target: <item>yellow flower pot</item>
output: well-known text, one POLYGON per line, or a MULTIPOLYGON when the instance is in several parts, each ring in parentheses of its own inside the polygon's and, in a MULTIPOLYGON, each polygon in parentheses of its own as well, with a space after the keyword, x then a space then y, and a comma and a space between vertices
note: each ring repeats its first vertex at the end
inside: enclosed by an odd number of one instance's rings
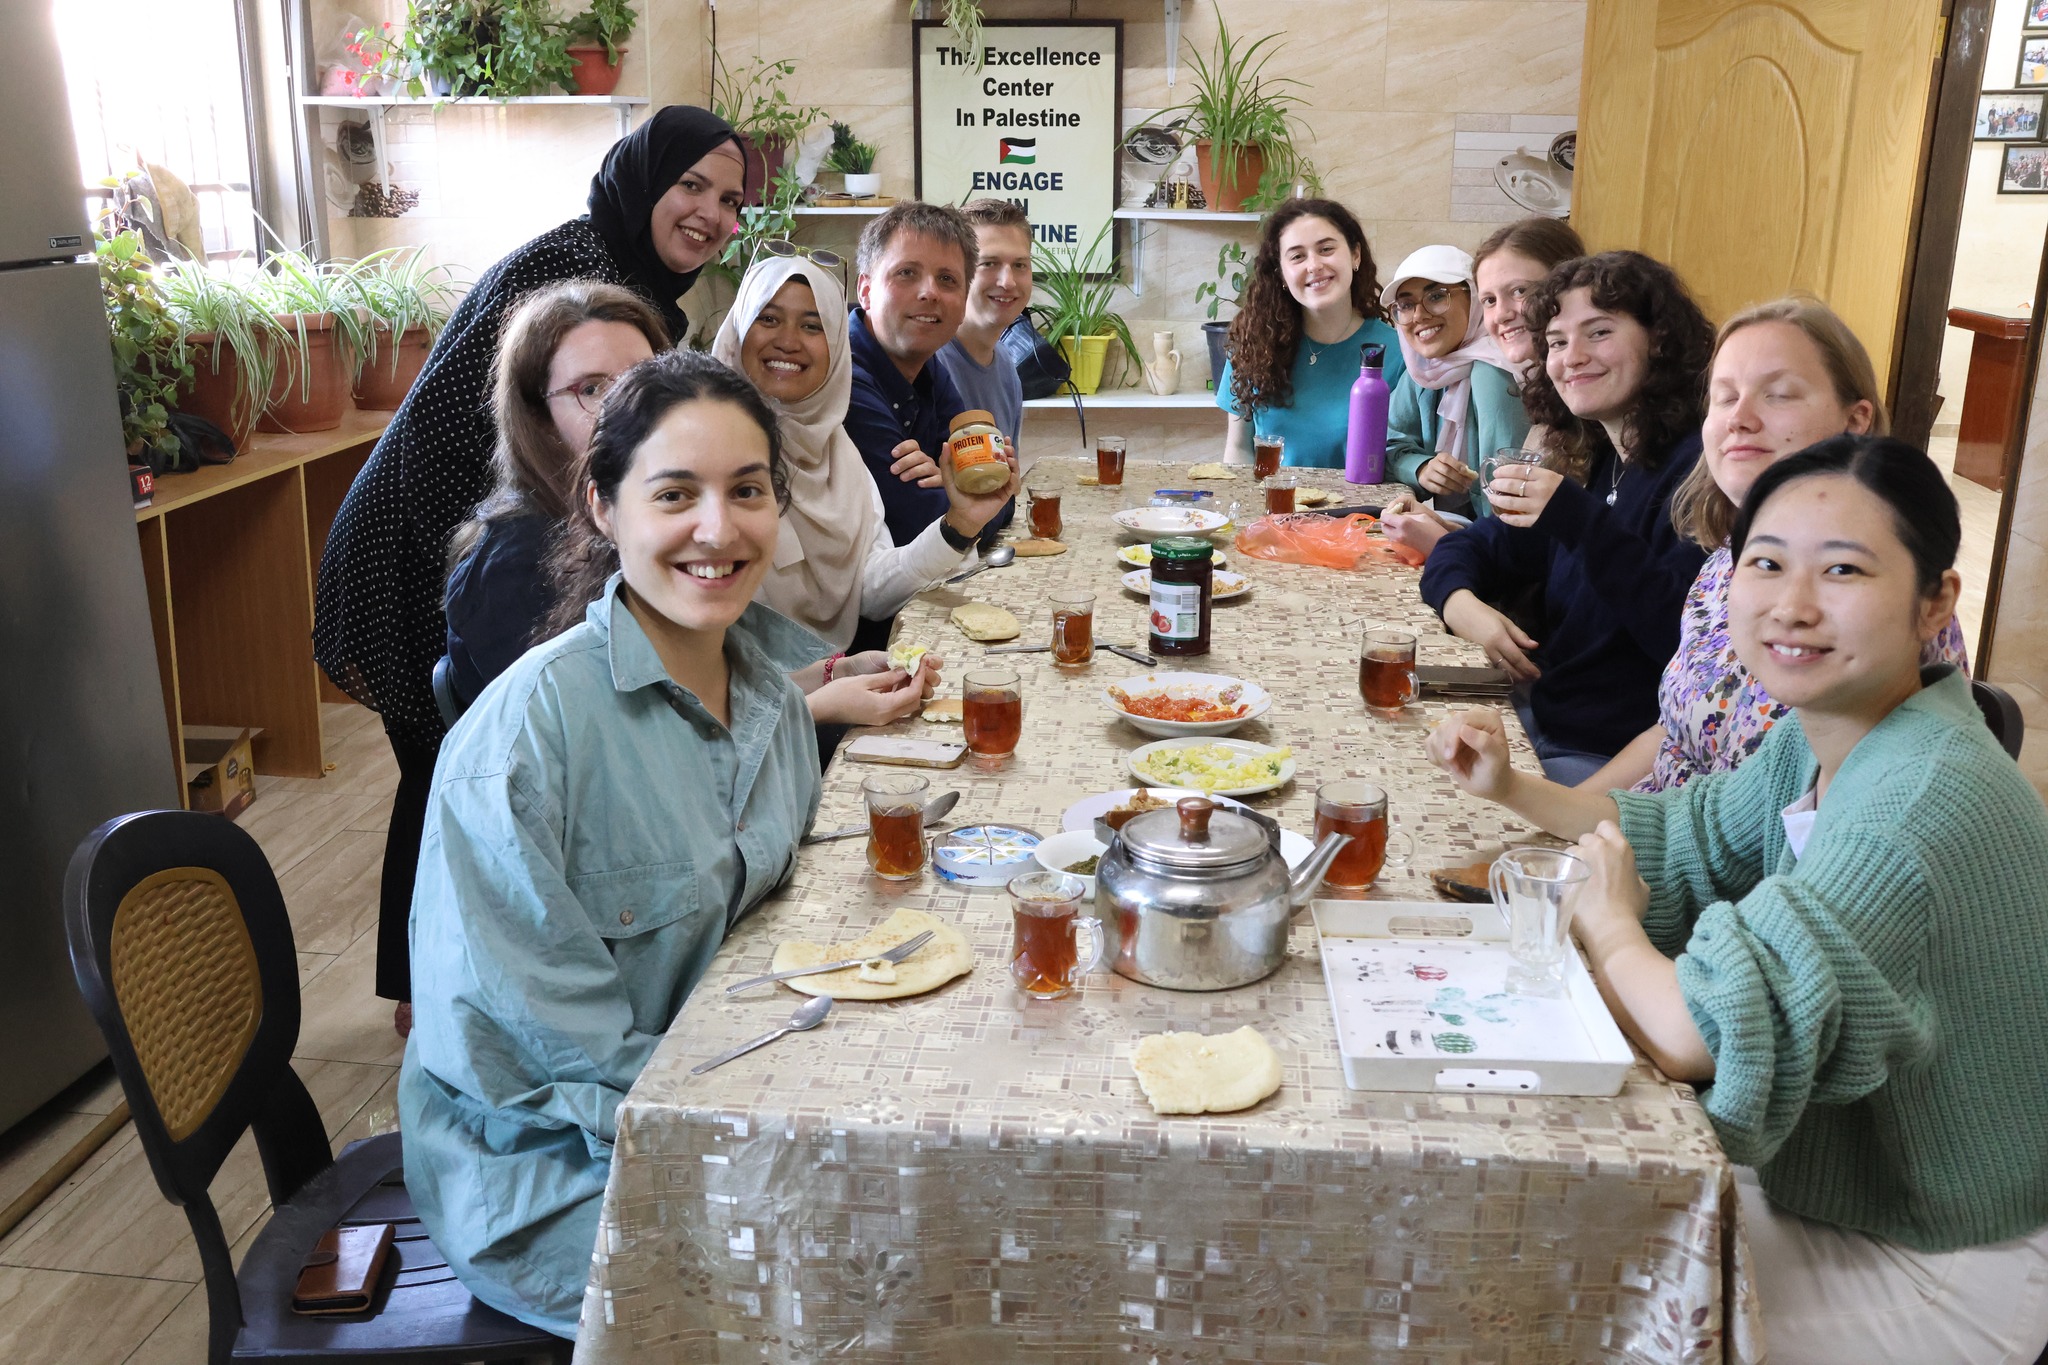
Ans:
POLYGON ((1113 334, 1098 334, 1079 337, 1063 336, 1058 340, 1058 349, 1071 367, 1071 376, 1068 382, 1073 390, 1084 395, 1094 394, 1101 385, 1109 344, 1113 339, 1113 334))

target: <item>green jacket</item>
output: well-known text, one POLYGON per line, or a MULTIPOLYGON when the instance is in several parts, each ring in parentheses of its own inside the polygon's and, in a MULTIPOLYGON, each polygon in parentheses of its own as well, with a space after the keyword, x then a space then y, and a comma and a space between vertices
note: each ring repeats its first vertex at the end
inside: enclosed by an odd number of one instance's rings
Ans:
POLYGON ((1848 756, 1825 795, 1801 857, 1790 853, 1780 812, 1812 789, 1818 770, 1795 713, 1779 722, 1759 752, 1739 768, 1651 796, 1615 792, 1623 829, 1652 894, 1644 924, 1659 949, 1676 957, 1679 986, 1718 1068, 1701 1099, 1730 1159, 1755 1166, 1772 1203, 1800 1215, 1934 1252, 2007 1240, 2048 1226, 2048 810, 1984 725, 1963 676, 1951 668, 1885 718, 1848 756))
MULTIPOLYGON (((1477 473, 1482 459, 1501 448, 1520 447, 1531 425, 1512 376, 1506 371, 1483 362, 1472 365, 1468 420, 1476 421, 1465 451, 1465 463, 1477 473)), ((1422 387, 1405 373, 1390 395, 1387 448, 1388 476, 1405 484, 1422 496, 1430 496, 1417 482, 1420 469, 1436 452, 1438 433, 1437 409, 1443 392, 1422 387)), ((1470 498, 1472 515, 1490 515, 1491 509, 1483 493, 1475 487, 1470 498)))

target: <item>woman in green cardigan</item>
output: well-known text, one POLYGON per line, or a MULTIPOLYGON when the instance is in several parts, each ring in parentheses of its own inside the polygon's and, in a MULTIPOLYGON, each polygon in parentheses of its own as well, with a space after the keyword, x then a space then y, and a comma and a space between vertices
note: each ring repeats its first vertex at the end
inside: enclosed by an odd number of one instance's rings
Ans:
POLYGON ((1450 716, 1429 739, 1430 755, 1462 786, 1570 839, 1594 874, 1577 898, 1573 928, 1616 1020, 1669 1076, 1695 1084, 1737 1176, 1773 1365, 1828 1361, 2033 1361, 2048 1333, 2048 810, 1984 725, 1964 677, 1948 664, 1921 671, 1921 646, 1946 626, 1958 592, 1956 499, 1924 453, 1890 438, 1843 435, 1781 461, 1756 479, 1733 530, 1729 627, 1742 663, 1793 710, 1743 767, 1652 796, 1566 789, 1511 769, 1499 717, 1487 711, 1450 716))

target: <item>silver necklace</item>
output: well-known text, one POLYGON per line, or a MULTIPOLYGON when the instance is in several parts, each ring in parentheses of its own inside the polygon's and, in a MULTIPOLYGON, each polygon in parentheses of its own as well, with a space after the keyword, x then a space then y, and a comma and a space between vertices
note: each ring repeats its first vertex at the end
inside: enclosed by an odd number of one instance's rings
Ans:
POLYGON ((1610 489, 1605 498, 1606 505, 1612 507, 1616 505, 1620 483, 1630 469, 1618 455, 1617 461, 1610 489))

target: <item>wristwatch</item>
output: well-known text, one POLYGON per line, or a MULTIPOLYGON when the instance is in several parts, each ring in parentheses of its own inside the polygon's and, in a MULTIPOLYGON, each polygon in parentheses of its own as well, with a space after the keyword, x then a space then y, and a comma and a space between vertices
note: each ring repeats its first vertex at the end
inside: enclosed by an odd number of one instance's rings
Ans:
POLYGON ((938 523, 945 543, 957 553, 964 553, 975 545, 977 539, 974 535, 959 533, 942 517, 938 523))

